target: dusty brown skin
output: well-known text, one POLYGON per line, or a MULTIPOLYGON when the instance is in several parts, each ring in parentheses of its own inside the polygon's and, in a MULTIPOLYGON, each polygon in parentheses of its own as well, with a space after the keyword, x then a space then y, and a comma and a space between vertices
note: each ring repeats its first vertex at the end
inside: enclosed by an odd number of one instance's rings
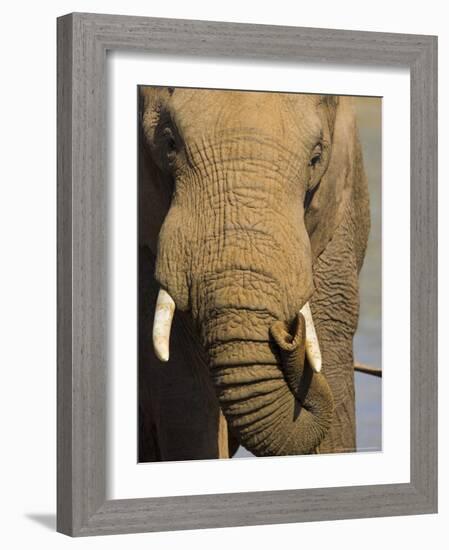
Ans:
MULTIPOLYGON (((193 319, 190 348, 199 347, 196 372, 201 372, 203 359, 232 435, 256 456, 349 451, 355 449, 355 420, 352 341, 358 319, 358 275, 363 261, 369 229, 368 195, 355 120, 350 97, 156 88, 140 88, 142 140, 147 167, 147 191, 161 208, 159 216, 141 216, 141 240, 155 251, 155 236, 159 233, 155 267, 155 281, 171 295, 181 316, 193 319), (324 362, 321 374, 313 373, 304 355, 304 320, 299 310, 309 300, 324 362)), ((213 397, 209 397, 208 414, 214 409, 213 397)))

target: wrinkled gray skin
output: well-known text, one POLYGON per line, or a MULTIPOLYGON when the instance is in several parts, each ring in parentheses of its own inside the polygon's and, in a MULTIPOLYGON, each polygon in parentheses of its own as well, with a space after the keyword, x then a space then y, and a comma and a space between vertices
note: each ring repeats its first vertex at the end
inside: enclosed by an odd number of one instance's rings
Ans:
MULTIPOLYGON (((178 322, 170 344, 176 369, 168 383, 155 373, 155 360, 149 350, 151 310, 140 310, 145 334, 140 333, 141 375, 148 367, 154 377, 141 376, 142 446, 148 445, 147 460, 218 457, 217 437, 218 411, 216 397, 227 421, 231 437, 231 455, 235 448, 234 439, 258 456, 347 451, 355 450, 355 423, 352 339, 358 323, 358 275, 363 261, 369 229, 368 193, 351 99, 346 97, 154 88, 141 88, 140 239, 148 256, 142 278, 151 280, 148 299, 154 300, 159 285, 168 291, 176 303, 178 322), (313 373, 304 354, 305 322, 299 310, 309 300, 323 358, 322 374, 313 373), (161 451, 168 431, 177 444, 170 450, 161 451), (161 417, 164 398, 158 395, 167 385, 165 412, 161 417), (142 398, 148 383, 153 386, 152 395, 142 398), (188 421, 169 423, 167 416, 188 421), (154 258, 155 280, 150 277, 154 258)), ((171 361, 158 369, 171 370, 171 361)))

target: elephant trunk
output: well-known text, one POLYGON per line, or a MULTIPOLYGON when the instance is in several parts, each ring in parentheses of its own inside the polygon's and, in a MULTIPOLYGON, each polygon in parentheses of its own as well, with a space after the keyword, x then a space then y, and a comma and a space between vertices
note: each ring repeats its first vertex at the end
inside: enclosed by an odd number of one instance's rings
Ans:
POLYGON ((231 338, 226 327, 233 326, 233 319, 225 311, 215 318, 215 326, 222 326, 223 330, 218 329, 207 346, 210 360, 211 372, 220 404, 231 430, 243 446, 258 456, 311 454, 320 443, 330 427, 333 411, 332 393, 323 374, 314 372, 305 357, 306 330, 304 317, 300 312, 290 327, 284 322, 276 321, 266 330, 266 318, 261 322, 260 313, 246 311, 245 330, 251 330, 254 338, 231 338), (256 336, 267 333, 265 338, 256 336))

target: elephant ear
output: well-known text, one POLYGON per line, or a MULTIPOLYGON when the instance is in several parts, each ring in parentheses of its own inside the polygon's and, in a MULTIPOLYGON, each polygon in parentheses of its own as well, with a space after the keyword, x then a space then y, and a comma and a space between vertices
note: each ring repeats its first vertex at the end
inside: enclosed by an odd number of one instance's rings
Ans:
POLYGON ((139 239, 140 244, 148 247, 156 258, 158 236, 161 227, 170 206, 173 183, 157 164, 150 151, 149 138, 154 126, 158 123, 158 117, 161 102, 173 93, 173 88, 165 88, 141 86, 139 90, 139 120, 138 169, 139 175, 138 179, 139 239))
MULTIPOLYGON (((324 120, 328 122, 331 139, 331 149, 329 163, 310 204, 305 214, 305 223, 310 239, 313 257, 317 258, 323 251, 342 222, 346 211, 352 205, 355 217, 366 215, 368 201, 365 175, 353 101, 351 97, 324 96, 321 106, 324 110, 324 120)), ((366 239, 363 234, 357 237, 357 231, 355 237, 361 240, 356 245, 357 262, 361 264, 366 243, 366 239)), ((355 219, 355 226, 359 225, 355 219)), ((366 225, 366 220, 362 222, 366 225)))

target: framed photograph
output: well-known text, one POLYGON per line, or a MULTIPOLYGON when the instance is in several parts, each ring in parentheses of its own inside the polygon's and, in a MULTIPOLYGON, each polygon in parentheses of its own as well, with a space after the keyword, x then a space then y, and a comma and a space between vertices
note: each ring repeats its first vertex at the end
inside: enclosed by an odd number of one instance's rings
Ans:
POLYGON ((427 513, 437 511, 437 41, 433 36, 394 34, 90 14, 69 14, 58 21, 58 531, 73 536, 220 527, 427 513))

